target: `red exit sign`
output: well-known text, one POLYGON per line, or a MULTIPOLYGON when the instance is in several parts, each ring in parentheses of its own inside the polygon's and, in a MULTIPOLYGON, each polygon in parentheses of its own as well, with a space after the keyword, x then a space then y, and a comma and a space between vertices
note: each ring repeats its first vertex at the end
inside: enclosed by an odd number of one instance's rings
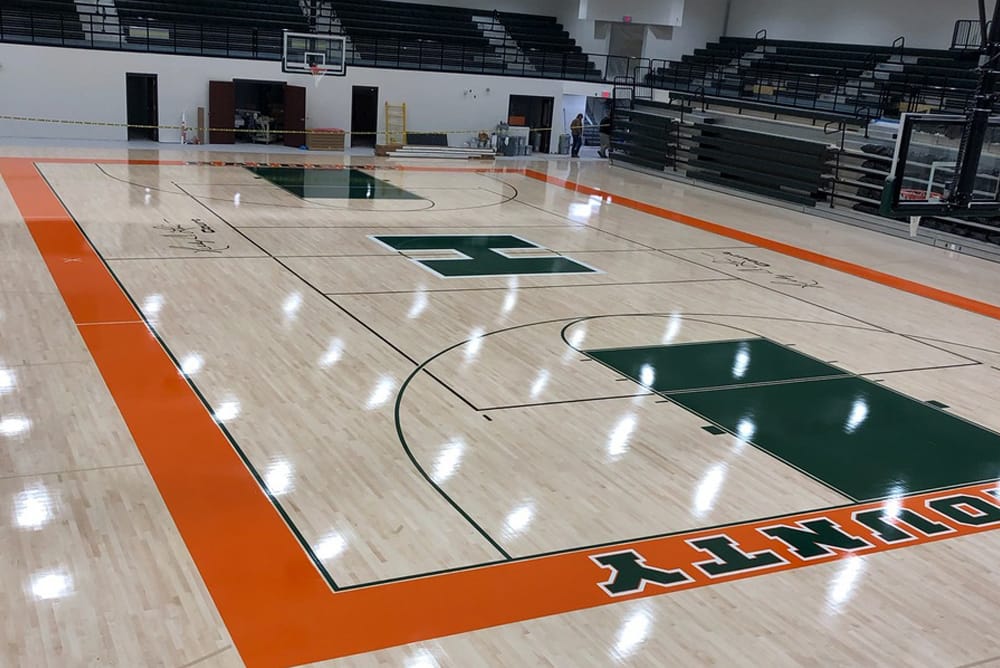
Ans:
POLYGON ((631 23, 632 21, 632 17, 630 16, 623 16, 623 22, 626 23, 631 23))

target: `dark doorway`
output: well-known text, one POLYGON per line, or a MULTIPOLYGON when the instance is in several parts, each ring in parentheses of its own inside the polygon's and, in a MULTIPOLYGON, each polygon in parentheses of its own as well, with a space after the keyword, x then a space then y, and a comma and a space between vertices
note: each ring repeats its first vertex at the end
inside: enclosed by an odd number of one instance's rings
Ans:
POLYGON ((158 141, 158 107, 157 74, 126 73, 126 94, 128 131, 127 136, 128 140, 147 140, 158 141), (132 127, 134 126, 152 126, 150 127, 132 127))
POLYGON ((528 142, 534 152, 549 153, 550 149, 551 131, 554 106, 554 97, 511 95, 509 99, 508 119, 510 124, 543 129, 529 131, 528 142))
POLYGON ((235 133, 230 128, 234 128, 235 108, 235 84, 231 81, 209 81, 209 127, 208 140, 210 144, 232 144, 235 140, 235 133))
POLYGON ((299 147, 307 144, 305 132, 306 110, 306 88, 298 86, 285 85, 283 89, 284 105, 284 145, 294 147, 299 147))
POLYGON ((366 146, 374 147, 376 143, 375 133, 377 129, 378 113, 378 87, 352 86, 352 95, 351 133, 357 133, 351 135, 351 147, 366 146))

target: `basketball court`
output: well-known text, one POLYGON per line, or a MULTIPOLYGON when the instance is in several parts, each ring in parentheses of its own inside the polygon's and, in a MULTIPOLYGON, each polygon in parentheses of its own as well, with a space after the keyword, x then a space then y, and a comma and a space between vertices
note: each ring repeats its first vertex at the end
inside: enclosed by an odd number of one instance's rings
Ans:
POLYGON ((140 665, 174 657, 173 665, 567 665, 828 664, 978 666, 1000 661, 992 612, 999 580, 991 555, 999 548, 1000 346, 995 265, 793 211, 591 163, 511 162, 480 168, 389 163, 285 165, 209 154, 95 155, 64 151, 0 160, 0 234, 4 249, 0 394, 0 452, 15 474, 1 481, 7 621, 29 619, 36 633, 4 651, 7 665, 140 665))

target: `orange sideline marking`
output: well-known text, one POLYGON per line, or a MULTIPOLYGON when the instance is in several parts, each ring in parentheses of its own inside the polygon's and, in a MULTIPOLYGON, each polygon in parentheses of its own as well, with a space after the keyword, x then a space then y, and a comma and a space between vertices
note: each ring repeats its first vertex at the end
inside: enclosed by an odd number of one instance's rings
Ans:
POLYGON ((556 177, 526 168, 523 173, 531 178, 585 194, 611 198, 611 202, 638 211, 663 218, 718 235, 743 242, 868 280, 995 319, 1000 319, 1000 306, 976 300, 843 260, 684 214, 556 177))
MULTIPOLYGON (((244 661, 250 666, 289 666, 586 608, 832 561, 843 557, 842 551, 804 562, 781 543, 757 531, 760 527, 824 517, 837 523, 846 531, 871 538, 872 531, 851 519, 855 511, 882 507, 875 503, 819 511, 595 549, 584 550, 334 593, 330 590, 184 377, 144 324, 83 324, 138 319, 135 309, 29 159, 0 159, 0 171, 91 353, 224 620, 244 661), (683 569, 691 580, 668 589, 649 584, 643 592, 612 599, 599 586, 610 574, 590 560, 590 556, 629 549, 638 550, 651 566, 683 569), (691 565, 711 558, 684 541, 719 534, 727 535, 745 551, 772 550, 788 562, 764 569, 710 579, 691 565)), ((901 505, 947 525, 953 531, 891 545, 871 539, 872 546, 853 552, 865 554, 990 530, 996 523, 975 526, 958 523, 926 509, 925 500, 963 493, 995 506, 995 484, 907 497, 901 505)), ((698 226, 726 228, 698 220, 698 226)), ((815 254, 797 249, 806 258, 815 254)))

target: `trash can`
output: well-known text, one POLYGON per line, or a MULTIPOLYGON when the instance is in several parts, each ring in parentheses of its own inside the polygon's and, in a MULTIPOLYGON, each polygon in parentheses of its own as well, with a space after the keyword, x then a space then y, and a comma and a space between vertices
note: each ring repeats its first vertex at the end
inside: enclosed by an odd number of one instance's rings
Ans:
POLYGON ((558 147, 558 153, 564 155, 569 154, 571 146, 571 134, 562 134, 559 136, 558 147))

